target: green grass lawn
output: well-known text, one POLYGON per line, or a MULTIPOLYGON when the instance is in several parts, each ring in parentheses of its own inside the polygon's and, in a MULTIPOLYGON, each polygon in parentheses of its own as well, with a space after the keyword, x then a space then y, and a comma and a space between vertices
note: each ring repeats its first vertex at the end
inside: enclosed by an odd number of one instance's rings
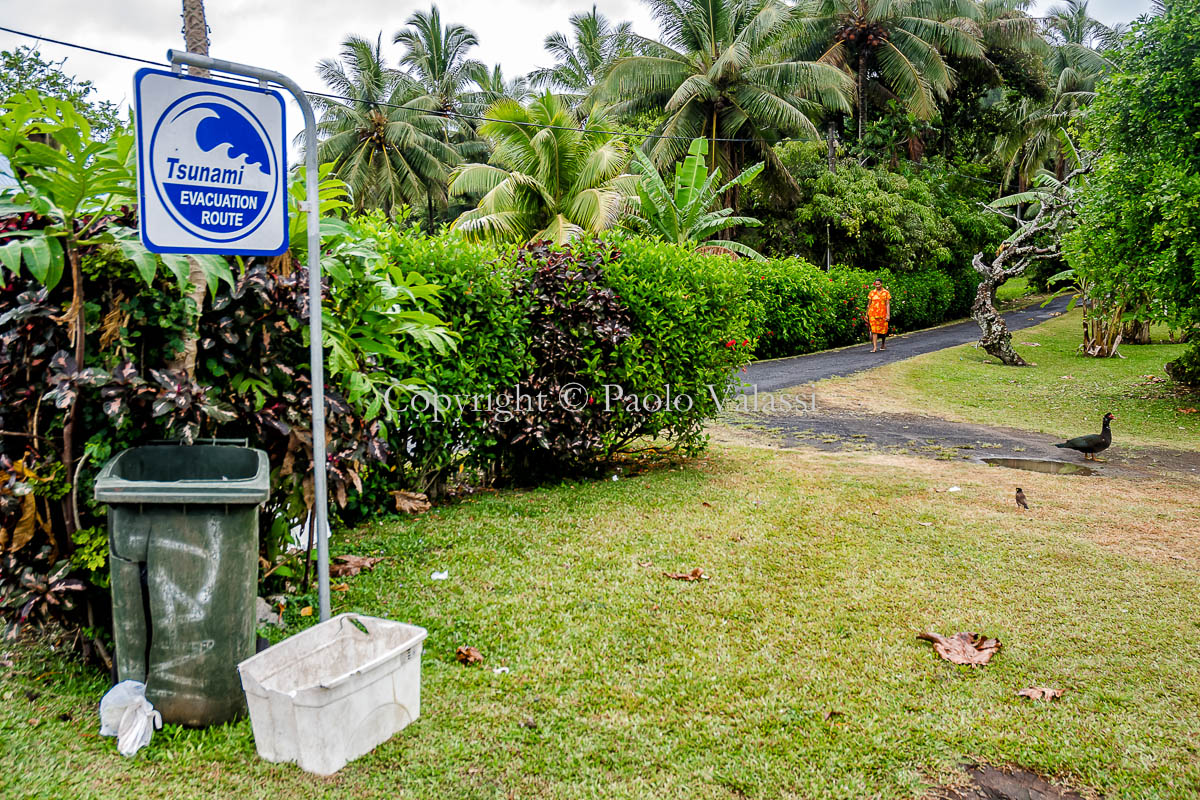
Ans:
POLYGON ((1200 450, 1200 413, 1187 413, 1179 410, 1200 407, 1200 395, 1185 392, 1165 380, 1163 365, 1183 352, 1184 345, 1158 344, 1120 347, 1123 358, 1098 359, 1082 356, 1076 351, 1081 339, 1081 313, 1076 311, 1014 334, 1014 347, 1036 367, 1007 368, 973 345, 964 345, 908 359, 847 378, 834 379, 816 384, 817 395, 836 402, 856 397, 858 403, 881 410, 930 414, 960 421, 1008 426, 1066 437, 1100 431, 1101 416, 1109 410, 1118 418, 1113 424, 1114 439, 1125 445, 1147 445, 1200 450))
POLYGON ((1023 298, 1034 293, 1034 287, 1032 287, 1027 276, 1019 276, 1007 281, 996 290, 996 301, 1002 303, 1006 303, 1023 298))
POLYGON ((423 625, 429 632, 423 663, 422 719, 328 780, 257 760, 248 721, 202 732, 168 729, 132 761, 119 757, 113 741, 97 737, 96 703, 107 687, 105 679, 28 643, 10 648, 0 709, 0 796, 7 798, 666 798, 916 798, 949 776, 965 756, 1019 765, 1121 798, 1193 798, 1200 790, 1199 536, 1185 520, 1197 486, 1020 474, 1035 510, 1018 514, 1012 506, 1012 475, 999 469, 892 456, 721 448, 699 462, 606 481, 486 495, 418 517, 370 525, 336 541, 334 551, 390 556, 335 597, 335 612, 352 609, 423 625), (1001 638, 1005 649, 982 669, 950 666, 914 637, 923 630, 980 632, 1001 638), (1035 704, 1014 695, 1019 688, 1043 685, 1068 689, 1057 704, 1035 704), (487 659, 482 667, 463 667, 453 659, 458 645, 475 645, 487 659), (711 579, 685 584, 662 575, 703 567, 711 579), (433 570, 449 571, 449 581, 430 581, 433 570))

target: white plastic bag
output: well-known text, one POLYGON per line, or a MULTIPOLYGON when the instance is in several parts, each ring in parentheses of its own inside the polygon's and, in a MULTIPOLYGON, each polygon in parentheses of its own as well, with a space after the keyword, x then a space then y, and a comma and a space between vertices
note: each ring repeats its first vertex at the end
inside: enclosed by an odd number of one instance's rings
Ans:
POLYGON ((118 740, 118 751, 125 756, 131 756, 150 742, 154 730, 162 730, 161 715, 145 697, 145 684, 130 680, 119 683, 107 692, 100 704, 101 736, 116 736, 118 740))

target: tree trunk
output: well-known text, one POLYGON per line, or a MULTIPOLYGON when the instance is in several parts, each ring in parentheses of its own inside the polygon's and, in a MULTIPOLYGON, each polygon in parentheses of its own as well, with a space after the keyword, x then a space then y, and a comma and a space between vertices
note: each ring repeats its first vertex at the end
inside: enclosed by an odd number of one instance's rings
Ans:
POLYGON ((1132 320, 1124 323, 1122 334, 1122 340, 1126 343, 1133 345, 1147 345, 1151 343, 1150 328, 1149 322, 1143 321, 1132 320))
POLYGON ((860 144, 864 134, 864 120, 866 109, 865 89, 867 68, 865 55, 860 51, 858 59, 858 65, 856 82, 857 104, 857 139, 860 144))
MULTIPOLYGON (((190 378, 194 377, 197 356, 198 328, 207 288, 204 273, 195 259, 188 257, 189 269, 189 281, 194 289, 188 295, 196 305, 196 321, 183 333, 181 354, 167 363, 171 370, 185 373, 190 378)), ((207 56, 209 43, 203 0, 182 0, 183 29, 186 51, 207 56)), ((206 70, 194 70, 189 67, 189 74, 207 78, 211 74, 206 70)))
POLYGON ((993 303, 993 298, 996 287, 994 280, 985 278, 979 285, 976 298, 972 306, 971 314, 981 328, 980 344, 987 353, 998 359, 1004 364, 1010 366, 1028 366, 1027 362, 1014 350, 1011 344, 1012 336, 1003 318, 997 311, 993 303))
MULTIPOLYGON (((72 303, 68 312, 70 329, 72 333, 76 369, 83 370, 86 353, 86 317, 81 266, 74 241, 69 239, 66 246, 66 257, 71 274, 73 292, 72 303)), ((78 420, 79 399, 78 394, 68 410, 62 433, 63 449, 62 458, 68 487, 74 485, 75 463, 74 453, 78 420)), ((66 492, 62 501, 65 527, 67 535, 62 548, 68 553, 72 552, 72 536, 77 531, 73 492, 66 492)))
MULTIPOLYGON (((186 51, 203 55, 209 55, 209 47, 208 30, 203 0, 182 0, 183 31, 186 51)), ((206 70, 198 70, 191 73, 203 77, 208 77, 210 73, 206 70)))
POLYGON ((827 156, 829 171, 832 174, 836 174, 836 155, 835 132, 835 121, 832 115, 828 123, 827 136, 827 156))

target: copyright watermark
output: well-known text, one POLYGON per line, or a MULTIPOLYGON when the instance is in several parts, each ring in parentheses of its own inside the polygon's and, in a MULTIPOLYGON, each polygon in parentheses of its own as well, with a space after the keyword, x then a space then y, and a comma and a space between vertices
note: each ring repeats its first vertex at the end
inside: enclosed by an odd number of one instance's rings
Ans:
POLYGON ((641 414, 686 413, 701 405, 718 413, 729 411, 748 413, 808 413, 817 411, 816 393, 800 394, 774 393, 760 394, 756 385, 750 391, 728 397, 724 388, 709 383, 702 388, 698 396, 669 384, 656 391, 639 393, 629 391, 620 384, 603 384, 592 388, 578 382, 570 382, 553 391, 532 392, 519 386, 485 395, 464 395, 444 394, 434 390, 414 394, 407 403, 409 411, 433 415, 435 420, 455 418, 467 412, 491 414, 497 422, 504 423, 518 416, 529 416, 561 410, 576 413, 590 410, 600 413, 627 412, 641 414))

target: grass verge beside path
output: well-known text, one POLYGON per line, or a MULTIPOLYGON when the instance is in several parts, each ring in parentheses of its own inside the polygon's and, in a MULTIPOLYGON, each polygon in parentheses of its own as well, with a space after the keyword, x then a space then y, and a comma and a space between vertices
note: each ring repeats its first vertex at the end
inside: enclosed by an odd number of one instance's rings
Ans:
POLYGON ((722 448, 694 464, 608 481, 487 495, 413 519, 368 525, 334 548, 390 557, 335 596, 335 613, 352 608, 428 627, 421 720, 329 780, 256 759, 248 721, 205 732, 169 729, 132 761, 117 756, 113 741, 96 737, 95 707, 107 683, 26 645, 11 653, 0 710, 0 796, 23 798, 570 798, 914 798, 950 776, 962 756, 1018 765, 1120 798, 1193 798, 1200 790, 1200 616, 1200 534, 1188 520, 1195 484, 1020 474, 1033 511, 1015 511, 1010 474, 987 467, 895 456, 722 448), (976 631, 1001 638, 1005 649, 985 668, 952 667, 914 637, 921 631, 976 631), (1035 704, 1014 694, 1028 685, 1068 689, 1056 704, 1035 704), (487 658, 483 667, 463 668, 452 655, 458 645, 475 645, 487 658), (702 567, 711 579, 685 584, 661 573, 702 567), (449 571, 449 581, 430 581, 433 570, 449 571))
POLYGON ((815 389, 819 404, 872 411, 934 415, 955 421, 1008 426, 1066 438, 1100 431, 1100 417, 1109 410, 1118 417, 1113 426, 1114 439, 1124 444, 1200 450, 1200 414, 1178 410, 1200 407, 1200 394, 1186 392, 1171 383, 1154 382, 1166 378, 1163 365, 1183 352, 1184 345, 1161 344, 1120 347, 1125 358, 1097 359, 1078 355, 1082 316, 1078 310, 1014 334, 1014 347, 1036 367, 1007 368, 973 345, 963 345, 889 364, 871 371, 817 383, 815 389))

